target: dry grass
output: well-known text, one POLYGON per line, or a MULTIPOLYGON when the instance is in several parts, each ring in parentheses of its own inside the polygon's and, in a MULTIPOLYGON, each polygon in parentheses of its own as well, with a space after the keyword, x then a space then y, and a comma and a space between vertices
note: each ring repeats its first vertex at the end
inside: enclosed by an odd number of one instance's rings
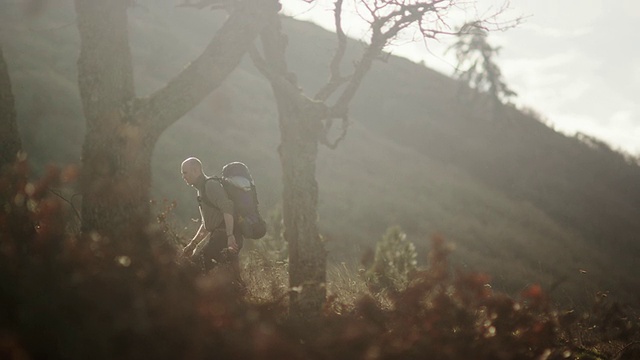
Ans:
POLYGON ((288 294, 289 290, 288 283, 288 267, 286 262, 273 259, 268 254, 257 249, 244 249, 241 258, 241 276, 247 288, 247 292, 246 297, 248 301, 257 303, 276 302, 288 301, 288 294))

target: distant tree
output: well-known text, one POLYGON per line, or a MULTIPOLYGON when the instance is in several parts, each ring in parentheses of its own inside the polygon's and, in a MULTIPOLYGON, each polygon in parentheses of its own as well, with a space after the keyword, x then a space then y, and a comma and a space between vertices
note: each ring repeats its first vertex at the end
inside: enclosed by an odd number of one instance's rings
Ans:
POLYGON ((2 172, 3 168, 9 164, 13 163, 16 159, 16 157, 21 148, 21 141, 19 135, 16 118, 16 111, 14 98, 8 68, 4 58, 2 47, 0 45, 0 172, 2 172))
POLYGON ((78 61, 78 82, 87 128, 82 153, 81 190, 83 195, 82 206, 82 226, 84 232, 96 232, 116 240, 121 238, 131 230, 147 223, 150 215, 149 192, 151 179, 150 162, 154 147, 162 132, 188 112, 217 87, 237 65, 265 24, 267 18, 278 11, 276 0, 247 0, 234 3, 228 18, 201 54, 162 88, 147 97, 137 97, 134 88, 134 78, 128 32, 127 11, 133 2, 129 0, 74 0, 80 39, 80 53, 78 61))
POLYGON ((458 40, 449 48, 454 51, 458 62, 455 73, 457 77, 471 88, 479 92, 488 94, 494 105, 505 103, 511 98, 517 95, 514 91, 510 89, 503 79, 502 73, 496 62, 497 57, 501 48, 492 46, 488 40, 488 31, 480 26, 476 23, 470 23, 463 26, 460 30, 457 35, 458 40))
MULTIPOLYGON (((251 53, 255 65, 270 83, 275 97, 278 110, 281 141, 279 152, 283 174, 283 205, 284 235, 289 244, 290 261, 289 266, 291 293, 291 315, 307 318, 318 314, 326 297, 326 252, 317 225, 318 184, 315 177, 317 153, 319 143, 334 149, 346 135, 349 105, 375 60, 384 55, 384 51, 402 34, 407 31, 420 34, 424 39, 435 39, 438 35, 449 34, 446 21, 451 19, 451 12, 464 6, 456 1, 432 0, 403 0, 395 1, 361 0, 354 2, 357 10, 369 31, 368 42, 350 74, 344 75, 340 72, 346 50, 346 37, 342 27, 343 0, 336 0, 334 15, 337 44, 337 50, 329 66, 330 76, 326 84, 312 96, 305 95, 298 85, 296 75, 288 70, 286 56, 287 39, 279 17, 273 14, 261 35, 262 53, 256 48, 251 53), (342 122, 342 130, 335 140, 331 141, 328 136, 335 119, 342 122)), ((475 24, 480 26, 486 24, 480 19, 475 24)))

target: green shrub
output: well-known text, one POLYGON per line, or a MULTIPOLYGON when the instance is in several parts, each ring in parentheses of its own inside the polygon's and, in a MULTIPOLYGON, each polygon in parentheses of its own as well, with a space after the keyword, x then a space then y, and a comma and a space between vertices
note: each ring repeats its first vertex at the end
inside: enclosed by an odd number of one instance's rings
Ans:
POLYGON ((365 273, 366 282, 371 291, 375 293, 386 290, 396 292, 406 288, 412 275, 416 271, 417 265, 417 254, 414 244, 406 239, 406 235, 400 228, 396 226, 388 228, 385 234, 377 244, 374 258, 372 263, 365 273))

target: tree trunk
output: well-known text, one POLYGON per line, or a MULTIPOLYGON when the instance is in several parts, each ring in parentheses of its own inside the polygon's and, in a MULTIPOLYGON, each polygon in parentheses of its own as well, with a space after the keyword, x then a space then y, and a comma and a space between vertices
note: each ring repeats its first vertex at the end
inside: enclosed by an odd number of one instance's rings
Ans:
POLYGON ((315 177, 318 146, 318 129, 314 124, 320 124, 319 119, 314 118, 307 113, 293 111, 289 112, 280 108, 281 140, 279 151, 283 174, 283 204, 284 236, 289 245, 289 279, 292 290, 290 298, 290 315, 297 318, 309 318, 318 316, 326 297, 326 252, 317 228, 317 217, 318 185, 315 177))
POLYGON ((287 40, 281 31, 280 19, 275 15, 271 20, 262 35, 265 58, 268 69, 264 73, 270 81, 278 108, 281 137, 279 152, 283 174, 283 208, 284 236, 289 245, 289 277, 291 290, 290 303, 290 314, 293 318, 310 319, 318 316, 326 297, 326 252, 317 228, 317 218, 318 186, 315 176, 319 137, 322 126, 322 121, 327 115, 327 107, 321 102, 316 102, 303 95, 297 85, 293 74, 288 73, 285 57, 287 40))
POLYGON ((15 103, 13 94, 7 65, 4 59, 2 48, 0 45, 0 173, 2 173, 4 167, 11 164, 16 160, 16 156, 21 147, 21 143, 17 126, 16 117, 15 103))
POLYGON ((126 118, 125 110, 134 97, 132 61, 128 40, 127 8, 130 0, 76 0, 77 23, 81 39, 80 54, 78 61, 78 81, 87 127, 82 156, 82 170, 81 187, 83 195, 82 208, 82 227, 85 232, 94 231, 109 237, 120 238, 136 225, 146 224, 149 212, 148 191, 150 180, 149 159, 155 141, 139 141, 143 130, 137 119, 126 118))
POLYGON ((128 40, 127 21, 127 9, 131 0, 76 0, 77 23, 81 42, 78 64, 78 81, 87 127, 82 156, 82 228, 84 233, 92 234, 96 233, 116 241, 138 238, 146 229, 150 219, 149 190, 151 183, 150 159, 156 142, 163 131, 195 106, 220 84, 237 65, 265 24, 268 16, 279 9, 275 0, 246 0, 238 5, 201 55, 165 86, 147 98, 135 98, 132 63, 128 40))
POLYGON ((83 149, 83 169, 82 188, 83 192, 82 213, 82 222, 83 232, 96 232, 116 240, 129 240, 140 235, 137 231, 143 231, 150 220, 149 191, 151 180, 151 156, 157 139, 136 121, 132 123, 114 114, 110 121, 102 121, 100 125, 92 129, 86 134, 83 149))

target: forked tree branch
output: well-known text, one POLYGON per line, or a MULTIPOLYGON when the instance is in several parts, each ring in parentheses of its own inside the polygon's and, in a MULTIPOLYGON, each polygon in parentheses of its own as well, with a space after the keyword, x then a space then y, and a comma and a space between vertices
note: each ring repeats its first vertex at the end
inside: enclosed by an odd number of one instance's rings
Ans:
MULTIPOLYGON (((455 5, 455 1, 450 0, 412 1, 401 0, 391 1, 375 1, 360 1, 367 10, 370 17, 371 35, 369 44, 357 64, 353 74, 335 104, 331 109, 331 117, 338 118, 346 116, 348 106, 374 61, 383 51, 386 46, 404 30, 415 25, 424 38, 434 38, 439 34, 455 35, 457 32, 443 30, 442 27, 448 28, 444 13, 455 5), (428 23, 434 23, 430 27, 428 23)), ((501 24, 499 28, 503 29, 517 25, 521 19, 519 18, 513 21, 501 24)), ((506 9, 503 5, 495 14, 489 15, 488 19, 494 19, 506 9)), ((487 19, 475 22, 476 26, 486 25, 487 19)), ((337 5, 336 11, 342 10, 337 5)), ((336 14, 338 20, 340 15, 336 14)))
POLYGON ((348 106, 360 86, 362 81, 370 69, 374 60, 378 57, 384 47, 385 43, 380 41, 376 41, 368 46, 360 59, 356 64, 354 72, 349 81, 333 106, 331 107, 330 112, 332 118, 344 118, 348 113, 348 106))
POLYGON ((157 91, 147 98, 137 99, 133 105, 132 111, 136 113, 136 117, 148 122, 153 133, 159 134, 198 104, 209 94, 223 82, 240 61, 267 22, 267 18, 279 10, 279 5, 276 0, 246 0, 232 12, 221 28, 217 32, 202 54, 189 65, 163 88, 157 91))
POLYGON ((346 50, 347 39, 342 27, 342 10, 343 0, 336 0, 334 13, 334 17, 338 46, 330 65, 330 78, 327 84, 322 88, 318 92, 314 98, 320 101, 326 101, 339 87, 350 79, 350 77, 343 77, 340 73, 340 66, 343 60, 346 50))
POLYGON ((82 220, 79 212, 73 203, 73 198, 81 194, 77 193, 73 194, 70 200, 64 197, 58 190, 50 188, 48 188, 49 191, 56 196, 68 204, 69 204, 75 215, 78 220, 82 220))
POLYGON ((264 57, 260 55, 255 46, 250 50, 250 56, 255 65, 270 83, 273 89, 276 97, 276 101, 280 103, 284 98, 300 109, 304 108, 315 113, 312 118, 321 120, 325 118, 328 108, 322 101, 317 101, 306 96, 297 84, 297 80, 294 74, 288 71, 286 61, 284 56, 288 42, 286 36, 282 33, 280 19, 277 14, 270 17, 269 24, 264 28, 260 37, 263 44, 264 57))
POLYGON ((279 73, 269 66, 254 44, 249 50, 249 54, 252 61, 257 70, 270 82, 272 86, 277 88, 286 95, 291 98, 296 98, 303 96, 299 87, 287 79, 284 75, 279 73))
MULTIPOLYGON (((410 5, 403 5, 397 10, 372 22, 372 31, 370 43, 367 47, 360 60, 356 63, 356 67, 345 88, 332 108, 330 113, 333 118, 342 118, 347 116, 349 104, 355 95, 360 86, 362 81, 370 69, 374 60, 380 55, 390 39, 394 37, 403 29, 410 25, 412 22, 419 21, 426 12, 434 7, 429 4, 414 4, 410 5), (384 29, 393 18, 404 15, 404 17, 392 24, 392 26, 385 31, 384 29)), ((383 5, 379 6, 374 7, 367 7, 372 14, 381 9, 383 5)), ((336 12, 342 9, 336 7, 336 12)), ((435 0, 436 3, 443 0, 435 0)), ((338 19, 340 15, 336 15, 338 19)))

